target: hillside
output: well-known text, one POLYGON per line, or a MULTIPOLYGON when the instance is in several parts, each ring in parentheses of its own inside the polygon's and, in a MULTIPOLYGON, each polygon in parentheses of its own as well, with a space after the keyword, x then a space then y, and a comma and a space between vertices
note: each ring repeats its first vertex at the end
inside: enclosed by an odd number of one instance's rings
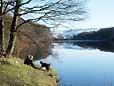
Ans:
POLYGON ((77 35, 74 35, 72 39, 79 40, 97 40, 110 41, 114 41, 114 27, 109 27, 111 28, 101 28, 101 29, 97 31, 83 32, 77 35))
POLYGON ((39 69, 34 69, 31 67, 27 65, 23 64, 23 60, 14 58, 2 59, 0 57, 0 86, 57 86, 57 82, 58 80, 56 72, 51 68, 47 73, 47 71, 43 71, 39 69), (18 60, 18 64, 17 62, 18 60))
MULTIPOLYGON (((27 54, 31 54, 35 56, 35 57, 42 56, 42 58, 44 58, 48 55, 49 49, 50 45, 51 47, 52 40, 52 36, 49 30, 49 28, 43 25, 37 24, 30 22, 28 23, 27 23, 20 27, 19 31, 18 31, 16 43, 14 53, 17 57, 21 57, 24 58, 27 54)), ((12 18, 10 16, 6 16, 4 17, 5 23, 5 44, 7 44, 9 35, 9 31, 12 18)), ((23 20, 21 19, 19 19, 18 24, 23 22, 23 20)))

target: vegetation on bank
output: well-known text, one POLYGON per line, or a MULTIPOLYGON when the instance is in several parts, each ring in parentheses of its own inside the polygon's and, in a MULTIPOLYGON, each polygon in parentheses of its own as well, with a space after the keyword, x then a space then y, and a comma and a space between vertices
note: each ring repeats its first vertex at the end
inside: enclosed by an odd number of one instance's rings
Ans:
POLYGON ((114 27, 109 27, 111 28, 103 28, 97 31, 85 32, 83 32, 77 35, 74 35, 72 39, 75 40, 99 40, 110 41, 114 41, 114 27))
POLYGON ((35 69, 30 66, 23 64, 23 60, 15 58, 0 58, 0 86, 56 86, 57 84, 57 80, 58 80, 56 72, 51 68, 47 73, 47 71, 43 71, 38 69, 35 69))
MULTIPOLYGON (((25 58, 28 53, 34 56, 35 57, 41 56, 42 57, 47 57, 48 55, 48 51, 49 51, 48 49, 50 48, 53 38, 51 32, 50 33, 49 28, 44 25, 37 24, 32 22, 29 22, 21 26, 17 34, 16 41, 13 54, 14 55, 18 57, 25 58)), ((7 15, 7 16, 4 17, 5 28, 3 29, 5 29, 4 33, 5 37, 4 35, 5 39, 4 42, 6 46, 5 45, 5 49, 7 48, 10 34, 10 28, 9 28, 11 24, 12 17, 7 15)), ((23 22, 23 20, 19 18, 18 20, 19 24, 23 22)), ((37 59, 39 59, 38 57, 37 59)))

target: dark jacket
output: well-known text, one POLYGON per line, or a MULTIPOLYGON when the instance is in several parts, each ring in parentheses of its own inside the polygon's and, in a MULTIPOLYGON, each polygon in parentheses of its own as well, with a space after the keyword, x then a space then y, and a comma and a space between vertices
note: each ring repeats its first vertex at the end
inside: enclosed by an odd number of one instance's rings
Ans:
POLYGON ((24 60, 24 64, 30 65, 34 68, 36 68, 33 63, 33 61, 29 58, 28 57, 24 60))

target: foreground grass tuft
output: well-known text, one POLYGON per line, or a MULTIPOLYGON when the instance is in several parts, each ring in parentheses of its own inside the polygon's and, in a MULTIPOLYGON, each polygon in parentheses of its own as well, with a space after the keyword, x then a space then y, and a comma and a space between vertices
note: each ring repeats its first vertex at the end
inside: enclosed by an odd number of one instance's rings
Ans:
POLYGON ((56 72, 52 69, 49 70, 51 71, 46 72, 48 71, 43 71, 38 69, 34 69, 31 67, 27 65, 23 64, 23 60, 14 58, 7 58, 3 59, 0 59, 0 86, 56 86, 57 83, 56 83, 58 79, 57 78, 56 72))

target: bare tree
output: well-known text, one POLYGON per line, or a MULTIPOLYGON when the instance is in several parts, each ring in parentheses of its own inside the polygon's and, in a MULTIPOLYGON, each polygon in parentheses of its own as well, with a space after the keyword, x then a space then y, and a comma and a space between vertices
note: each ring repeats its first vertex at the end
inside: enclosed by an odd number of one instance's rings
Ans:
POLYGON ((12 16, 13 18, 10 30, 10 38, 6 52, 10 54, 13 52, 14 46, 16 39, 16 35, 20 26, 30 21, 34 22, 38 22, 43 23, 41 22, 52 25, 56 25, 61 24, 61 22, 75 21, 79 21, 84 19, 85 18, 86 10, 84 9, 84 5, 85 1, 83 0, 6 0, 5 3, 5 7, 4 14, 10 13, 9 14, 14 16, 12 16), (20 24, 17 23, 18 17, 23 19, 23 22, 20 24))
MULTIPOLYGON (((22 5, 21 10, 21 11, 19 15, 23 17, 21 18, 24 18, 26 21, 25 20, 22 24, 29 21, 38 22, 38 21, 41 22, 48 24, 55 25, 57 25, 61 23, 61 22, 74 21, 79 21, 84 19, 85 18, 86 10, 85 11, 84 6, 85 0, 33 0, 30 2, 34 1, 33 2, 32 4, 30 3, 29 2, 30 6, 30 7, 25 6, 24 9, 22 5), (35 7, 34 5, 31 5, 34 4, 35 1, 36 1, 35 7)), ((17 25, 17 28, 21 25, 21 23, 18 27, 17 25)))
POLYGON ((10 39, 8 45, 8 49, 7 47, 6 54, 7 52, 10 56, 13 52, 14 46, 16 40, 16 36, 17 32, 16 27, 17 24, 19 11, 21 0, 15 0, 14 12, 13 17, 13 18, 10 30, 10 39))
POLYGON ((0 0, 0 6, 1 4, 0 9, 0 49, 3 50, 4 50, 4 23, 3 19, 4 13, 3 15, 4 7, 4 0, 0 0))
POLYGON ((12 1, 0 0, 0 50, 5 50, 5 46, 6 48, 5 43, 5 36, 4 38, 5 32, 4 23, 4 19, 5 15, 9 12, 6 12, 8 5, 9 5, 13 4, 11 3, 15 1, 12 1))

